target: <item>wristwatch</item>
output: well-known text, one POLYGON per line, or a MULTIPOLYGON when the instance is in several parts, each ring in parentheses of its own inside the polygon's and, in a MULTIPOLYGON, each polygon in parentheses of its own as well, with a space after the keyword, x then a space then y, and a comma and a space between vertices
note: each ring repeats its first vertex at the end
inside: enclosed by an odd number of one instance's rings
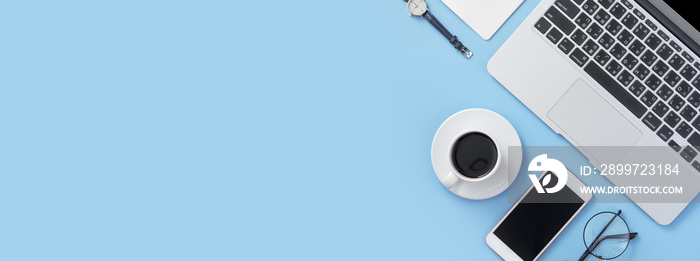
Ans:
POLYGON ((444 35, 455 48, 467 58, 469 58, 472 56, 472 52, 458 40, 456 36, 452 35, 430 12, 427 7, 427 4, 425 0, 404 0, 407 4, 410 15, 415 16, 419 16, 424 18, 434 26, 440 33, 444 35))

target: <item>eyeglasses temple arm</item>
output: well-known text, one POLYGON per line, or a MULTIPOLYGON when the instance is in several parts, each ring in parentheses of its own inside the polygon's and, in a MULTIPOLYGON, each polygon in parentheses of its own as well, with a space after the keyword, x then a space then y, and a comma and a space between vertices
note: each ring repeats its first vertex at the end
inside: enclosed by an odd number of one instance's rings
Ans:
POLYGON ((633 233, 624 234, 610 235, 603 237, 592 245, 590 249, 591 251, 594 250, 597 246, 598 245, 605 240, 610 239, 626 239, 631 240, 635 238, 638 234, 637 232, 633 232, 633 233))
MULTIPOLYGON (((596 237, 593 241, 592 245, 596 243, 599 239, 601 236, 611 224, 615 219, 615 218, 621 214, 621 210, 618 210, 617 214, 614 216, 613 217, 606 225, 596 237)), ((588 247, 579 259, 579 261, 582 261, 591 253, 588 247)))
MULTIPOLYGON (((590 247, 590 251, 592 251, 603 241, 607 239, 626 239, 631 240, 637 237, 638 233, 637 232, 633 232, 631 233, 625 234, 609 235, 604 237, 597 241, 590 247)), ((581 257, 584 259, 588 256, 584 252, 584 256, 581 257)), ((587 252, 589 251, 587 248, 587 252)), ((582 261, 582 259, 579 260, 582 261)))

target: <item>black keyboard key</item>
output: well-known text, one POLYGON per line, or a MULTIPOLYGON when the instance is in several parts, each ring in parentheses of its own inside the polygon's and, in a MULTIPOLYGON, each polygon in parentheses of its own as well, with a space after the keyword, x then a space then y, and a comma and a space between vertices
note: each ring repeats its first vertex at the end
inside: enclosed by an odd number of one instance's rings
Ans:
POLYGON ((634 35, 633 35, 627 30, 623 29, 617 37, 618 41, 620 41, 624 47, 630 44, 634 39, 634 35))
POLYGON ((697 157, 697 151, 691 147, 690 146, 686 146, 680 153, 681 157, 683 157, 687 162, 691 162, 696 155, 697 157))
POLYGON ((683 117, 686 121, 690 121, 697 115, 697 111, 689 105, 686 105, 680 112, 681 117, 683 117))
POLYGON ((581 7, 584 11, 590 15, 593 15, 596 10, 598 9, 599 5, 592 0, 587 0, 581 7))
POLYGON ((642 118, 642 122, 653 131, 657 131, 656 130, 662 123, 662 121, 652 113, 650 112, 649 112, 642 118))
POLYGON ((656 52, 663 60, 667 60, 673 53, 674 52, 672 48, 666 44, 662 44, 661 46, 656 52))
POLYGON ((669 100, 668 101, 668 106, 672 106, 670 107, 677 111, 684 107, 682 106, 685 105, 685 101, 681 97, 677 95, 673 95, 673 97, 669 100))
POLYGON ((651 72, 647 67, 642 64, 640 64, 633 70, 633 74, 639 79, 642 80, 646 78, 650 73, 651 72))
POLYGON ((634 9, 633 12, 638 18, 642 20, 646 19, 643 13, 641 13, 638 9, 634 9))
POLYGON ((563 34, 556 28, 552 28, 546 36, 553 44, 557 44, 559 40, 563 37, 563 34))
POLYGON ((665 142, 669 140, 672 136, 673 134, 673 130, 669 128, 670 127, 664 125, 657 131, 657 135, 665 142))
POLYGON ((565 34, 568 35, 575 29, 575 25, 563 14, 559 11, 553 6, 549 8, 547 12, 545 12, 545 17, 547 18, 558 28, 565 34))
POLYGON ((612 34, 612 35, 616 35, 623 29, 622 25, 615 20, 612 20, 605 26, 606 30, 612 34))
MULTIPOLYGON (((645 85, 648 87, 653 90, 656 90, 662 83, 661 78, 660 80, 657 76, 652 74, 652 75, 647 78, 645 82, 645 85)), ((667 100, 666 98, 665 100, 667 100)))
POLYGON ((595 63, 588 63, 583 70, 587 73, 620 102, 638 118, 642 117, 647 110, 647 108, 642 104, 632 95, 623 88, 611 77, 601 68, 595 63))
POLYGON ((626 26, 629 29, 631 29, 637 24, 638 20, 637 18, 630 13, 628 13, 625 17, 621 19, 622 24, 626 26))
POLYGON ((688 137, 688 141, 691 145, 695 147, 699 147, 700 145, 700 134, 699 134, 696 132, 689 136, 691 137, 688 137))
POLYGON ((689 63, 693 63, 694 59, 687 51, 683 51, 682 53, 682 57, 686 59, 689 63))
MULTIPOLYGON (((679 115, 674 112, 672 112, 668 114, 664 120, 671 128, 676 127, 680 121, 681 121, 681 117, 677 116, 679 115)), ((681 125, 676 128, 676 132, 684 138, 688 136, 693 130, 693 128, 689 125, 687 123, 683 122, 681 125)))
POLYGON ((577 48, 569 55, 569 56, 571 60, 575 62, 579 67, 581 67, 587 62, 589 58, 581 49, 577 48))
POLYGON ((615 61, 613 59, 605 68, 605 70, 612 75, 615 76, 622 70, 622 66, 615 61))
POLYGON ((683 81, 675 87, 675 91, 683 97, 689 96, 688 95, 693 89, 687 82, 683 81))
POLYGON ((671 38, 662 31, 657 31, 658 36, 664 40, 665 41, 669 41, 670 39, 671 38))
POLYGON ((609 21, 611 17, 609 13, 605 12, 607 11, 603 9, 600 9, 593 17, 593 19, 599 23, 599 24, 604 25, 609 21))
POLYGON ((615 43, 615 38, 613 38, 610 34, 606 33, 597 41, 599 43, 602 48, 607 50, 608 49, 615 43))
POLYGON ((653 63, 657 58, 657 56, 653 54, 653 52, 649 50, 645 51, 640 58, 641 61, 648 66, 651 66, 653 63))
POLYGON ((616 43, 609 51, 611 55, 617 59, 621 59, 626 53, 627 52, 625 48, 618 43, 616 43))
POLYGON ((555 5, 569 17, 572 19, 579 13, 579 9, 575 4, 568 0, 557 0, 556 2, 555 0, 555 5))
POLYGON ((678 133, 681 137, 685 138, 693 131, 693 127, 685 122, 682 122, 676 129, 676 133, 678 133))
POLYGON ((668 105, 676 111, 679 111, 685 104, 685 102, 682 97, 678 96, 679 95, 675 95, 668 101, 668 105))
POLYGON ((633 9, 635 7, 627 0, 621 0, 621 3, 629 9, 633 9))
POLYGON ((640 23, 633 29, 633 34, 634 34, 640 39, 645 39, 646 37, 649 33, 650 32, 648 28, 644 25, 640 23))
POLYGON ((673 89, 664 84, 656 92, 657 94, 662 100, 667 101, 674 93, 673 89))
POLYGON ((571 34, 570 39, 578 45, 581 45, 588 37, 584 32, 579 29, 577 29, 571 34))
POLYGON ((597 50, 599 49, 599 47, 596 43, 596 42, 591 39, 589 39, 585 44, 581 46, 582 50, 590 56, 594 55, 597 50))
POLYGON ((584 29, 588 27, 592 21, 592 19, 584 13, 580 13, 576 19, 574 21, 580 28, 584 28, 584 29))
POLYGON ((691 124, 692 125, 694 129, 699 130, 700 130, 700 118, 698 118, 694 120, 691 124))
POLYGON ((607 9, 616 1, 614 0, 600 0, 598 1, 603 8, 607 9))
POLYGON ((640 41, 636 40, 634 40, 629 46, 630 51, 636 55, 637 56, 639 56, 646 48, 640 41))
POLYGON ((638 62, 638 60, 630 53, 631 54, 627 54, 624 58, 620 60, 620 63, 627 68, 627 69, 632 70, 638 62))
POLYGON ((680 52, 682 51, 682 49, 676 42, 672 40, 669 44, 671 44, 669 45, 677 51, 680 52))
POLYGON ((566 38, 564 38, 558 46, 558 47, 563 53, 568 54, 572 51, 571 50, 575 47, 575 44, 568 39, 566 38))
POLYGON ((696 160, 694 161, 693 161, 691 165, 698 171, 700 171, 700 163, 696 160))
POLYGON ((582 4, 584 0, 573 0, 577 5, 581 5, 582 4))
POLYGON ((591 38, 596 39, 603 33, 603 28, 601 28, 598 24, 594 23, 585 31, 589 34, 589 35, 591 38))
POLYGON ((646 20, 645 23, 652 31, 654 31, 658 30, 658 28, 655 24, 654 25, 652 21, 648 20, 646 20))
POLYGON ((695 88, 700 90, 700 77, 698 77, 690 83, 692 84, 690 85, 693 85, 695 88))
POLYGON ((547 30, 551 27, 551 23, 548 21, 543 17, 538 20, 538 21, 535 25, 535 27, 539 32, 543 34, 547 32, 547 30))
POLYGON ((677 70, 680 70, 681 66, 682 66, 685 64, 685 60, 680 56, 678 54, 674 54, 668 61, 668 64, 673 68, 677 70))
POLYGON ((617 77, 618 82, 619 82, 625 87, 629 85, 633 80, 634 82, 634 76, 626 70, 622 71, 617 77))
POLYGON ((662 76, 667 72, 669 68, 663 61, 659 60, 651 68, 658 76, 662 76))
POLYGON ((680 118, 675 112, 671 111, 664 119, 664 122, 673 128, 674 127, 679 123, 681 119, 680 118))
POLYGON ((648 107, 652 106, 657 100, 659 98, 651 91, 647 91, 640 97, 640 101, 641 101, 648 107))
POLYGON ((670 140, 668 143, 668 144, 674 151, 678 152, 680 151, 682 147, 676 142, 674 140, 670 140))
POLYGON ((627 12, 627 9, 619 3, 614 4, 609 10, 611 14, 615 17, 619 19, 627 12))
POLYGON ((599 50, 594 57, 593 57, 596 62, 602 66, 606 64, 611 58, 611 57, 608 53, 603 50, 599 50))
MULTIPOLYGON (((694 142, 690 142, 692 146, 686 146, 683 151, 689 155, 694 158, 695 157, 697 156, 697 145, 694 145, 694 142)), ((698 137, 700 137, 699 135, 698 137)), ((692 138, 692 135, 691 136, 692 138)))
POLYGON ((700 105, 700 93, 696 92, 698 91, 693 91, 687 98, 688 103, 696 108, 698 108, 700 105))
POLYGON ((672 87, 673 87, 681 81, 681 77, 673 71, 671 71, 664 77, 664 81, 672 87))
POLYGON ((656 103, 656 104, 652 109, 652 110, 657 116, 662 117, 669 111, 669 107, 665 105, 662 101, 660 101, 656 103))
POLYGON ((634 81, 629 87, 628 90, 634 95, 638 97, 646 90, 646 87, 638 81, 634 81))
POLYGON ((684 77, 685 79, 689 81, 697 74, 697 70, 690 65, 692 64, 688 64, 679 71, 680 75, 684 77))

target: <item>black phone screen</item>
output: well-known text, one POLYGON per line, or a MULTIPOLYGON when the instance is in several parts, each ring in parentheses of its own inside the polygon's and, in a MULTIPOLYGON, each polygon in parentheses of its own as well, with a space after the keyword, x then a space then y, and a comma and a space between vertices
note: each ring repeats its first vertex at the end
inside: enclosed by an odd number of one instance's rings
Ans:
POLYGON ((584 200, 577 195, 566 185, 563 189, 556 193, 550 194, 539 194, 535 189, 531 189, 525 197, 512 211, 495 230, 494 234, 521 258, 526 261, 534 259, 584 204, 584 200))

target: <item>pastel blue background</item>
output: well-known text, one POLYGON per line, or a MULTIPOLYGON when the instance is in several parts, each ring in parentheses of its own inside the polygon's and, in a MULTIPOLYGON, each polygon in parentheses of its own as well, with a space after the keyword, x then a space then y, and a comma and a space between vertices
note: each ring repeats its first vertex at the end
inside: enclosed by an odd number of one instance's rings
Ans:
MULTIPOLYGON (((463 200, 447 191, 434 175, 429 157, 432 137, 443 120, 459 110, 478 107, 494 110, 511 121, 525 145, 565 145, 569 144, 550 130, 487 73, 486 62, 539 1, 527 0, 489 42, 481 39, 439 0, 427 0, 433 14, 476 53, 470 61, 459 55, 426 20, 408 16, 406 4, 399 0, 357 1, 82 1, 4 1, 0 10, 0 121, 0 260, 498 260, 497 256, 483 241, 487 233, 511 206, 505 193, 484 201, 463 200)), ((688 259, 695 256, 700 209, 693 203, 669 226, 659 226, 633 204, 589 204, 546 252, 542 260, 576 260, 583 249, 581 235, 586 219, 599 211, 620 209, 632 228, 640 233, 620 260, 688 259)))

